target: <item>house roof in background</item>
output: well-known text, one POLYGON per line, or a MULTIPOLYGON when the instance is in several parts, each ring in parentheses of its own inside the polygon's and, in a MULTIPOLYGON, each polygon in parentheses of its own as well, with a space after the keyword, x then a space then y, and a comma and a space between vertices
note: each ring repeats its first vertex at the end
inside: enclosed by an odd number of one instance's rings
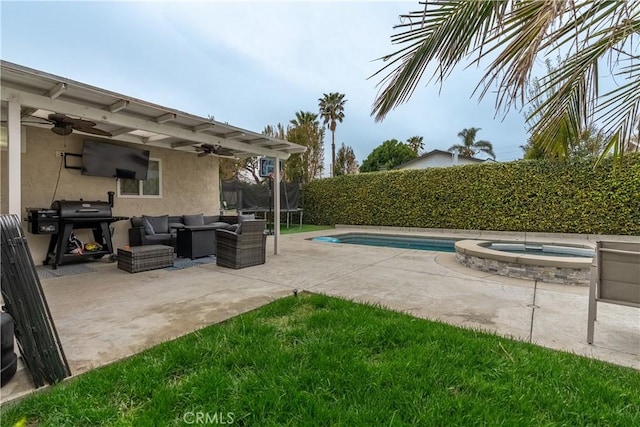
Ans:
MULTIPOLYGON (((446 155, 452 158, 454 157, 452 152, 436 149, 432 150, 432 151, 425 153, 420 156, 394 168, 395 169, 400 169, 418 162, 425 159, 438 155, 446 155)), ((474 162, 481 163, 491 159, 481 159, 469 156, 463 155, 458 155, 458 159, 462 159, 474 162)))
MULTIPOLYGON (((287 159, 290 154, 304 152, 306 147, 283 140, 269 137, 262 134, 145 101, 5 61, 0 61, 1 98, 3 102, 16 102, 20 104, 23 125, 51 127, 47 122, 49 114, 58 113, 95 122, 97 128, 113 134, 109 139, 182 151, 197 152, 195 145, 210 144, 228 149, 237 157, 246 157, 258 155, 287 159)), ((8 119, 3 114, 2 121, 8 119)))

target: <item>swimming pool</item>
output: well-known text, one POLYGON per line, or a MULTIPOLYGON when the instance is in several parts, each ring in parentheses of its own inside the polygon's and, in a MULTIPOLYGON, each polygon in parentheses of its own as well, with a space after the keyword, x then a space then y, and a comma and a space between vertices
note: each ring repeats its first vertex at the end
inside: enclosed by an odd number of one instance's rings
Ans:
MULTIPOLYGON (((377 234, 371 233, 348 233, 339 235, 315 237, 310 240, 332 243, 341 243, 382 247, 388 247, 456 253, 455 246, 456 241, 464 239, 444 238, 438 239, 429 237, 415 236, 377 234)), ((590 248, 534 243, 502 242, 493 242, 487 247, 493 250, 521 255, 528 255, 574 257, 587 258, 591 259, 594 255, 594 250, 590 248)))
POLYGON ((386 247, 455 253, 457 261, 468 267, 500 275, 556 283, 576 285, 588 285, 591 265, 594 249, 587 245, 542 244, 534 242, 469 240, 450 238, 434 238, 422 236, 380 234, 368 233, 346 233, 337 235, 315 237, 308 240, 320 242, 386 247))
POLYGON ((373 246, 435 251, 453 253, 455 253, 455 243, 457 239, 438 239, 415 236, 391 235, 387 235, 367 233, 349 233, 339 235, 315 237, 310 240, 325 242, 373 246))

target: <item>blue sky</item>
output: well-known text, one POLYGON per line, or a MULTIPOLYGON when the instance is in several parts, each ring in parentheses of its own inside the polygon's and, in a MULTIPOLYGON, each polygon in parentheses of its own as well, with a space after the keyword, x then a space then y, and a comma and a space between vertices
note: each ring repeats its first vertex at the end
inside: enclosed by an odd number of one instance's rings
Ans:
MULTIPOLYGON (((216 120, 259 132, 268 124, 287 123, 301 110, 317 112, 319 98, 325 93, 337 91, 346 94, 345 119, 336 129, 336 146, 343 142, 352 147, 359 163, 385 140, 394 138, 403 141, 414 135, 424 136, 425 150, 446 149, 458 141, 457 133, 464 128, 480 127, 478 138, 492 141, 499 162, 522 157, 520 147, 527 139, 523 115, 514 109, 505 117, 495 114, 494 99, 490 96, 480 102, 471 94, 483 74, 481 69, 460 69, 452 74, 441 88, 424 80, 408 103, 391 112, 383 122, 377 124, 369 113, 377 92, 378 78, 368 79, 384 64, 376 59, 395 50, 390 40, 400 15, 419 8, 418 2, 303 1, 167 2, 14 2, 2 0, 1 7, 1 55, 2 59, 201 116, 213 115, 216 120)), ((325 139, 326 175, 330 159, 330 137, 330 133, 325 139)))

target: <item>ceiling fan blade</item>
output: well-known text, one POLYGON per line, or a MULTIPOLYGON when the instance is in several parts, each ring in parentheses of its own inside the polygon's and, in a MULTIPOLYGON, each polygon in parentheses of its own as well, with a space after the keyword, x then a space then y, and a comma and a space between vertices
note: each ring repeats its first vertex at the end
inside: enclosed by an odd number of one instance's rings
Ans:
POLYGON ((96 123, 91 121, 79 119, 71 119, 73 129, 84 131, 86 129, 90 129, 96 126, 96 123))
POLYGON ((69 122, 71 125, 71 119, 65 115, 64 114, 52 113, 53 114, 49 114, 48 119, 54 122, 62 123, 69 122))
POLYGON ((234 156, 234 152, 229 149, 223 148, 219 148, 215 153, 220 156, 227 156, 232 157, 234 156))
POLYGON ((204 151, 196 155, 199 157, 204 157, 210 154, 210 152, 204 151))

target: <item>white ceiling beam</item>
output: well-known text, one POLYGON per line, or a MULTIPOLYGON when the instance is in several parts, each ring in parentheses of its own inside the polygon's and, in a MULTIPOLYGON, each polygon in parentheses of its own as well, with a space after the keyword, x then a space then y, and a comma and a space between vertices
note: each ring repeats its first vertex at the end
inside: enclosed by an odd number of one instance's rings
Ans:
POLYGON ((25 118, 30 116, 37 111, 37 108, 32 108, 25 107, 21 108, 21 118, 25 118))
POLYGON ((57 83, 53 88, 48 91, 46 96, 52 99, 55 99, 61 95, 67 89, 67 85, 64 83, 57 83))
MULTIPOLYGON (((134 117, 120 115, 103 110, 58 99, 53 99, 31 93, 4 87, 1 93, 2 101, 18 102, 22 105, 51 111, 55 111, 87 119, 100 123, 106 123, 161 134, 183 140, 190 140, 196 143, 204 143, 220 145, 229 149, 253 153, 259 155, 286 159, 291 155, 287 152, 277 151, 241 142, 194 132, 181 128, 134 117)), ((161 145, 168 149, 169 144, 165 143, 161 145)))
POLYGON ((230 139, 237 138, 245 136, 245 133, 240 131, 236 131, 228 133, 227 133, 223 135, 224 137, 225 138, 230 139))
POLYGON ((171 143, 171 148, 178 148, 182 147, 189 146, 193 145, 195 143, 192 141, 179 141, 171 143))
POLYGON ((249 143, 253 146, 260 146, 265 145, 270 142, 270 139, 268 138, 260 138, 249 141, 249 143))
POLYGON ((174 113, 168 113, 155 118, 155 122, 159 124, 162 124, 176 119, 177 115, 174 113))
POLYGON ((108 132, 112 134, 112 136, 117 136, 121 135, 126 134, 136 129, 134 129, 126 127, 122 127, 108 132))
POLYGON ((107 110, 112 113, 115 113, 124 109, 129 105, 129 101, 127 100, 120 100, 112 104, 107 107, 107 110))
POLYGON ((212 123, 204 123, 193 127, 192 130, 193 132, 198 133, 208 130, 212 129, 215 125, 212 123))

